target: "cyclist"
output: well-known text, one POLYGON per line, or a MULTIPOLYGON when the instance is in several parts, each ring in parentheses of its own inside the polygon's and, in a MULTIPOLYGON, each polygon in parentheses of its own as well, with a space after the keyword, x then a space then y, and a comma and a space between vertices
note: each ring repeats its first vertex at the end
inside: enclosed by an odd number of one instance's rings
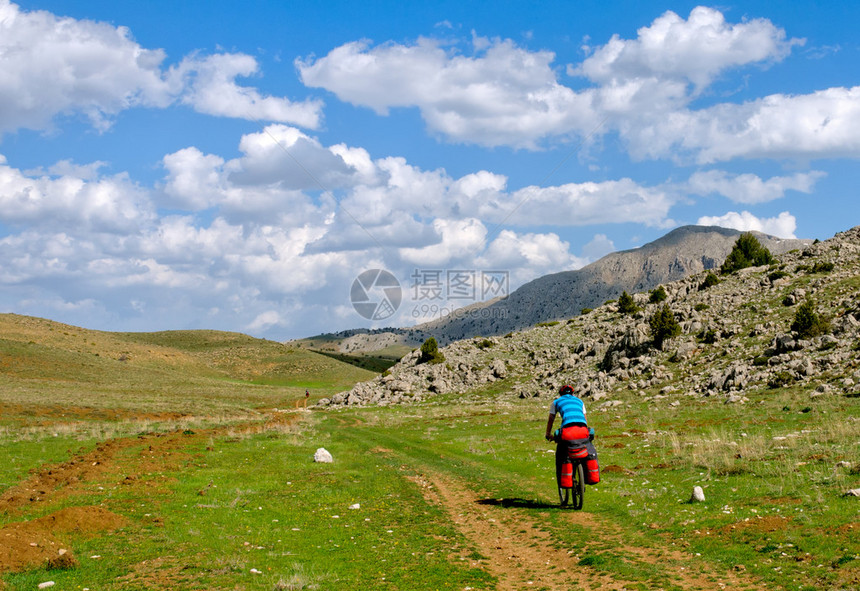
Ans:
POLYGON ((568 442, 588 442, 590 438, 590 433, 587 422, 585 405, 581 399, 575 396, 573 387, 569 385, 563 385, 559 390, 559 396, 551 403, 546 427, 545 438, 549 441, 557 441, 556 458, 556 471, 557 481, 559 480, 562 466, 567 457, 568 442), (552 428, 557 414, 561 414, 561 427, 553 433, 552 428))

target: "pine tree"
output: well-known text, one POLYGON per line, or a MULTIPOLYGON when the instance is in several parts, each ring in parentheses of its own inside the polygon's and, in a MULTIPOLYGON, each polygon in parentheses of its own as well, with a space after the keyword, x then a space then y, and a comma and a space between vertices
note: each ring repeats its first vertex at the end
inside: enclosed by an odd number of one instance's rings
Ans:
POLYGON ((709 271, 703 281, 699 286, 699 291, 703 291, 720 283, 719 279, 714 273, 709 271))
POLYGON ((623 314, 630 315, 636 313, 639 309, 634 300, 632 296, 625 291, 624 290, 618 301, 618 306, 619 312, 623 314))
POLYGON ((442 363, 444 360, 444 356, 438 349, 438 343, 434 337, 429 337, 422 345, 420 351, 421 351, 421 355, 419 359, 419 363, 429 363, 433 364, 442 363))
POLYGON ((814 304, 811 299, 807 299, 804 303, 799 306, 796 312, 794 320, 790 327, 792 331, 797 332, 800 338, 811 338, 829 332, 830 328, 829 322, 824 318, 816 313, 814 304))
POLYGON ((658 349, 662 349, 665 340, 680 335, 681 328, 676 319, 668 304, 664 304, 649 320, 652 337, 655 345, 658 349))
POLYGON ((650 292, 649 301, 651 303, 659 303, 665 301, 667 298, 667 294, 663 286, 661 285, 656 288, 650 292))
POLYGON ((753 234, 749 233, 743 233, 737 240, 732 250, 724 262, 720 269, 721 274, 730 274, 747 267, 771 264, 774 260, 769 250, 763 246, 753 234))

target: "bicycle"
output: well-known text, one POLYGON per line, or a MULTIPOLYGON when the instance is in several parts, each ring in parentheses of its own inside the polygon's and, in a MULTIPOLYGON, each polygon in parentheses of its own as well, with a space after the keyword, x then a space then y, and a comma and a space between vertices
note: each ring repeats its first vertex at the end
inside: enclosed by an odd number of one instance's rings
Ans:
POLYGON ((562 507, 568 506, 576 510, 581 510, 584 503, 585 477, 585 463, 588 457, 588 452, 585 446, 567 446, 567 456, 559 467, 557 463, 557 480, 560 503, 562 507))
MULTIPOLYGON (((581 510, 584 503, 584 492, 586 484, 593 485, 600 481, 596 450, 591 443, 594 438, 594 430, 589 428, 589 435, 587 439, 564 441, 566 449, 562 458, 559 457, 558 448, 556 454, 556 474, 560 505, 564 507, 570 507, 576 510, 581 510)), ((558 445, 560 436, 557 432, 553 439, 558 445)))

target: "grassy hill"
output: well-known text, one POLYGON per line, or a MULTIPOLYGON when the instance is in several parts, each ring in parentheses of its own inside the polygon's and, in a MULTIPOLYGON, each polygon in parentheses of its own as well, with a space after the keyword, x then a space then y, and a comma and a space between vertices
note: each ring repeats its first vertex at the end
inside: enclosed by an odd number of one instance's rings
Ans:
POLYGON ((306 388, 310 389, 313 400, 348 387, 357 381, 373 377, 373 373, 310 351, 240 334, 214 331, 171 331, 151 333, 114 333, 88 330, 43 319, 3 313, 0 317, 0 404, 54 407, 71 406, 98 409, 120 409, 131 412, 194 414, 233 413, 263 407, 284 407, 303 397, 306 388))
POLYGON ((373 335, 366 335, 359 332, 355 334, 325 334, 292 341, 291 345, 319 353, 355 366, 379 373, 383 372, 396 364, 399 360, 417 347, 424 340, 417 340, 404 334, 385 333, 383 342, 376 342, 373 335))

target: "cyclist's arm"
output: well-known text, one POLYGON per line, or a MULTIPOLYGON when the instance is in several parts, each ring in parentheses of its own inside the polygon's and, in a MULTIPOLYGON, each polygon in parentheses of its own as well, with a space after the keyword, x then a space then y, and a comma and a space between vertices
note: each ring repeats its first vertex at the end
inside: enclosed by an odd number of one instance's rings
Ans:
POLYGON ((555 413, 549 412, 546 428, 545 437, 548 440, 552 438, 552 428, 554 421, 555 417, 555 413))

